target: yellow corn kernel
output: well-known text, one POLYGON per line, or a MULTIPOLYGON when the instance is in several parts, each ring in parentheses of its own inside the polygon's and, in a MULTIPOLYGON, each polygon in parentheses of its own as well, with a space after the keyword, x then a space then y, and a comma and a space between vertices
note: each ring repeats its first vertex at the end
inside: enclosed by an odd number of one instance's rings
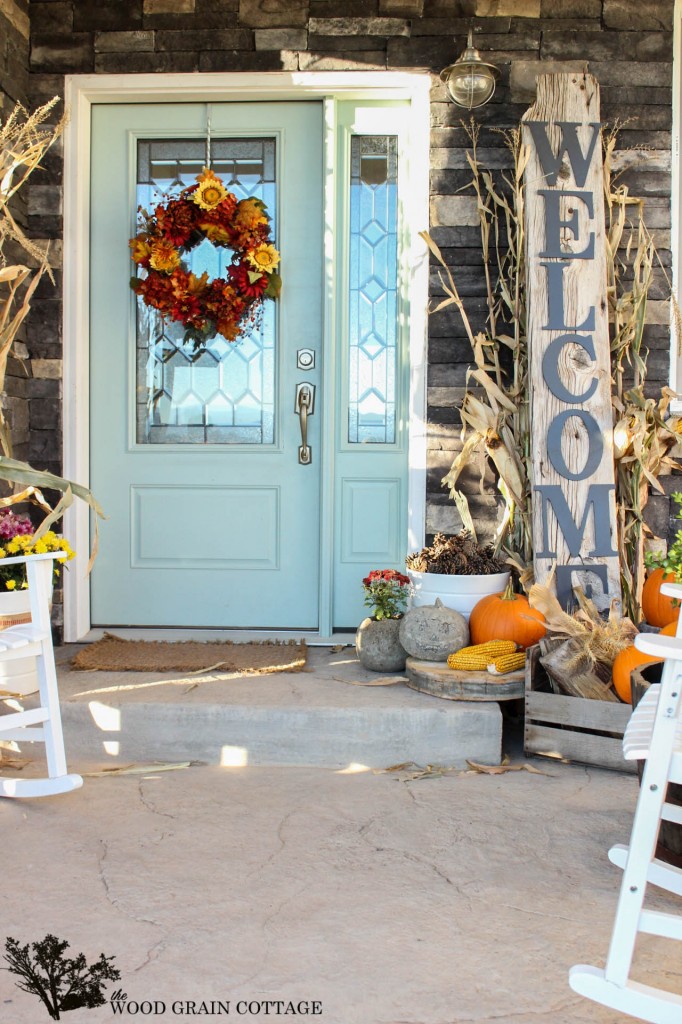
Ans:
POLYGON ((490 663, 496 657, 513 653, 517 650, 517 644, 512 640, 492 640, 483 643, 462 648, 454 654, 459 655, 467 655, 472 654, 476 656, 490 655, 486 664, 490 663))
POLYGON ((525 666, 525 650, 518 653, 507 654, 497 658, 492 663, 488 665, 488 672, 494 675, 501 675, 513 671, 519 670, 525 666))
POLYGON ((458 652, 448 657, 447 662, 449 668, 457 670, 474 670, 485 671, 489 662, 489 658, 485 655, 463 655, 458 652))
POLYGON ((496 658, 506 655, 512 655, 516 650, 516 644, 510 640, 501 640, 499 641, 489 641, 484 643, 463 648, 449 656, 447 660, 448 668, 459 670, 484 671, 496 658))

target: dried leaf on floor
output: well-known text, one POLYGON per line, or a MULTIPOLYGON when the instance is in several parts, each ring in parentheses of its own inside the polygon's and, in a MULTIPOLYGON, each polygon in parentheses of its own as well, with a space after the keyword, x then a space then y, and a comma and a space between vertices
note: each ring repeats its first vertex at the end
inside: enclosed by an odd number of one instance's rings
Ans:
POLYGON ((414 766, 415 767, 419 767, 414 761, 409 761, 390 766, 384 769, 374 769, 373 774, 380 774, 398 772, 414 766))
POLYGON ((32 762, 29 759, 19 758, 11 756, 6 756, 4 751, 0 757, 0 769, 6 768, 10 768, 15 771, 21 771, 32 762))
POLYGON ((187 761, 185 762, 150 764, 142 765, 114 766, 97 771, 87 772, 80 773, 85 777, 104 777, 112 775, 141 774, 155 773, 182 769, 190 767, 193 762, 187 761))
POLYGON ((464 774, 454 767, 439 765, 430 765, 422 766, 413 761, 408 761, 388 767, 384 769, 374 769, 373 774, 399 773, 404 772, 411 768, 414 769, 398 781, 412 781, 430 778, 440 778, 453 773, 464 774))
POLYGON ((403 676, 387 676, 372 680, 367 681, 355 680, 348 680, 352 685, 365 686, 387 686, 407 682, 407 677, 403 676))
POLYGON ((467 764, 472 772, 490 775, 500 775, 514 771, 527 771, 530 773, 551 776, 551 774, 543 771, 527 763, 513 765, 509 763, 509 758, 505 757, 500 765, 487 765, 475 762, 467 759, 467 764))

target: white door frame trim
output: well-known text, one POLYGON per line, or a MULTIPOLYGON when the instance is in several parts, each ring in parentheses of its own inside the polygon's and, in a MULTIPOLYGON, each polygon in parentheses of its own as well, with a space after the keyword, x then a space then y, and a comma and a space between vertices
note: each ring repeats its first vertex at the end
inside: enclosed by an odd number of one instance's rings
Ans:
MULTIPOLYGON (((410 174, 413 202, 409 211, 411 224, 410 281, 410 368, 407 550, 413 550, 423 545, 426 508, 426 336, 428 284, 428 253, 417 232, 429 225, 429 74, 370 71, 366 72, 304 72, 93 75, 66 75, 65 104, 69 119, 64 136, 64 152, 63 441, 64 476, 87 486, 89 482, 89 190, 91 105, 98 103, 208 102, 320 99, 409 99, 414 143, 410 155, 410 174)), ((83 639, 90 630, 90 584, 83 570, 85 553, 89 548, 89 511, 83 502, 75 502, 64 516, 64 531, 80 554, 79 567, 64 576, 64 638, 67 643, 83 639)), ((330 635, 329 623, 320 623, 320 635, 330 635)))

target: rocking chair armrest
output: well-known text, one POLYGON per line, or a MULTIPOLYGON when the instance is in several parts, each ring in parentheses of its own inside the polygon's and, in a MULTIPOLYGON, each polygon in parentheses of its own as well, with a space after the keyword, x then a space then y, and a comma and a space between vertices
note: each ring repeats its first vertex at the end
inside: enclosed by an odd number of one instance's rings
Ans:
POLYGON ((17 556, 9 558, 0 559, 0 566, 24 564, 30 561, 44 561, 50 559, 68 559, 67 553, 63 551, 56 551, 43 554, 35 554, 27 556, 17 556))
POLYGON ((643 633, 635 636, 634 645, 638 651, 660 659, 669 659, 682 662, 682 637, 643 633))

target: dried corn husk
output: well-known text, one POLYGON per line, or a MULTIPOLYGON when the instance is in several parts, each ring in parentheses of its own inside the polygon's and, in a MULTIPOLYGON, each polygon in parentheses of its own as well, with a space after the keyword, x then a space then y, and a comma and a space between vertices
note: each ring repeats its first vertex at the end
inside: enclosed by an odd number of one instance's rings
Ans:
MULTIPOLYGON (((27 237, 14 219, 8 207, 9 202, 39 165, 45 153, 60 136, 65 125, 65 117, 54 119, 54 109, 60 98, 56 97, 29 114, 19 103, 0 128, 0 395, 4 390, 7 363, 14 344, 31 307, 31 301, 41 279, 45 274, 54 281, 49 263, 48 252, 27 237), (7 265, 5 247, 8 243, 23 250, 24 263, 7 265)), ((47 472, 36 470, 27 463, 13 459, 10 433, 0 404, 0 480, 9 482, 15 488, 26 484, 25 490, 2 501, 3 505, 29 500, 40 506, 47 516, 37 532, 37 537, 45 532, 60 518, 76 496, 87 502, 94 513, 94 537, 88 572, 97 552, 97 520, 103 513, 90 491, 86 488, 47 472), (45 502, 39 488, 61 491, 61 498, 54 508, 45 502)))
POLYGON ((596 606, 579 588, 575 589, 579 609, 571 614, 564 611, 549 586, 534 584, 529 593, 529 604, 542 612, 546 620, 551 647, 544 640, 541 644, 542 654, 540 660, 558 692, 594 699, 618 700, 611 688, 611 669, 616 656, 633 642, 638 630, 629 618, 620 615, 614 599, 606 622, 601 616, 596 606))
MULTIPOLYGON (((474 534, 474 524, 460 480, 464 468, 477 464, 482 476, 489 464, 495 469, 504 505, 496 536, 496 547, 521 574, 526 588, 531 584, 532 546, 529 474, 530 438, 527 379, 526 296, 523 171, 531 154, 517 130, 502 132, 513 159, 513 172, 494 177, 478 163, 477 147, 480 128, 472 121, 465 127, 472 145, 467 157, 472 174, 471 186, 476 197, 486 288, 487 315, 486 333, 474 334, 463 302, 441 252, 425 232, 422 236, 443 270, 440 274, 444 297, 431 312, 456 306, 472 346, 474 365, 469 374, 462 409, 462 449, 442 483, 449 488, 465 527, 474 534), (499 353, 511 354, 511 366, 505 374, 499 353)), ((644 201, 629 194, 628 188, 614 172, 614 156, 620 124, 603 134, 607 277, 614 407, 617 528, 624 610, 633 621, 641 620, 641 593, 645 575, 644 551, 647 529, 643 516, 650 488, 661 490, 658 477, 682 466, 670 453, 680 435, 679 424, 666 418, 671 394, 665 387, 659 399, 645 397, 646 347, 643 343, 648 294, 656 265, 671 285, 644 220, 644 201), (632 387, 625 383, 632 376, 632 387)), ((679 353, 682 349, 682 315, 673 297, 673 322, 679 353)))
POLYGON ((610 667, 618 654, 632 643, 639 630, 630 619, 619 614, 616 601, 612 602, 607 621, 602 618, 595 604, 585 596, 580 588, 575 588, 575 595, 578 602, 578 610, 572 613, 564 612, 550 587, 535 583, 529 593, 529 604, 543 613, 546 620, 548 632, 551 636, 575 640, 593 663, 602 663, 610 667))
POLYGON ((594 662, 583 644, 578 639, 574 638, 555 645, 548 653, 541 655, 540 660, 557 692, 584 698, 605 700, 618 702, 618 698, 610 687, 610 670, 606 670, 608 677, 605 681, 601 676, 604 671, 604 666, 594 662))

